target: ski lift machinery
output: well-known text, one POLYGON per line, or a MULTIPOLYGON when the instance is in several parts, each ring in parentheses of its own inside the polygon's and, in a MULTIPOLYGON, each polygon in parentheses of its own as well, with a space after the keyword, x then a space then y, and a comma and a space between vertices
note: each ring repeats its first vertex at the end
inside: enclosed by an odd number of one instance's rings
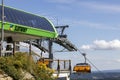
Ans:
POLYGON ((85 53, 81 54, 84 56, 85 62, 83 63, 78 63, 74 66, 73 71, 75 71, 77 74, 77 72, 82 73, 91 73, 91 68, 90 63, 89 65, 86 61, 86 54, 85 53))

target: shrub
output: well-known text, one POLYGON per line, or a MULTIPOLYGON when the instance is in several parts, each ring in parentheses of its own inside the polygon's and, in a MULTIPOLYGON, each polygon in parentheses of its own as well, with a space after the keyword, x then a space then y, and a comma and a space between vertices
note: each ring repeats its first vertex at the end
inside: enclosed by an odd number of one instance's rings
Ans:
POLYGON ((3 70, 1 71, 0 72, 3 73, 2 71, 3 71, 10 76, 15 80, 19 80, 23 78, 24 76, 25 75, 21 73, 24 71, 26 71, 32 74, 36 79, 37 80, 54 80, 53 76, 52 78, 53 70, 45 66, 47 65, 43 64, 36 64, 30 55, 28 57, 28 53, 24 53, 18 52, 20 53, 17 53, 13 56, 4 57, 0 57, 0 70, 3 70))

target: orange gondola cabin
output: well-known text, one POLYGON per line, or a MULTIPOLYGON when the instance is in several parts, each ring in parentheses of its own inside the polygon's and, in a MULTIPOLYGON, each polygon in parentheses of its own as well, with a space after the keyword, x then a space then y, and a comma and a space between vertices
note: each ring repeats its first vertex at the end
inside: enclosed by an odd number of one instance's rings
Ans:
POLYGON ((84 73, 91 73, 91 66, 87 63, 79 63, 75 65, 73 69, 73 71, 84 73))

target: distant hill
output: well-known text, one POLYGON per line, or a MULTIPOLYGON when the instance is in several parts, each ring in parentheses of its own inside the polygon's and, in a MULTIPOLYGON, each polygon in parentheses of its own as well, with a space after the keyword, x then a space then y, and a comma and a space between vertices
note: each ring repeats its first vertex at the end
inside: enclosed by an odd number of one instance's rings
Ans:
POLYGON ((113 70, 105 70, 101 72, 120 72, 120 69, 117 69, 113 70))
POLYGON ((69 80, 120 80, 120 70, 104 70, 106 71, 98 72, 94 72, 87 74, 89 73, 83 73, 85 74, 79 73, 80 74, 75 73, 71 74, 70 78, 72 78, 69 80))

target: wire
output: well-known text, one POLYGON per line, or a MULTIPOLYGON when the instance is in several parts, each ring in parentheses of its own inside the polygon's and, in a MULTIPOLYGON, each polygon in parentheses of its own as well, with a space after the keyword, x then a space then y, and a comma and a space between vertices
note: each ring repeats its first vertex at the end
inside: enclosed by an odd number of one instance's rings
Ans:
MULTIPOLYGON (((97 71, 102 74, 103 78, 106 77, 106 74, 101 71, 101 70, 97 68, 95 64, 93 64, 86 56, 86 59, 97 71)), ((82 52, 78 49, 77 49, 82 56, 84 56, 82 52)))
MULTIPOLYGON (((86 56, 86 60, 95 68, 97 69, 95 70, 101 71, 89 60, 86 56)), ((83 56, 84 56, 82 52, 78 49, 79 53, 83 56)))

